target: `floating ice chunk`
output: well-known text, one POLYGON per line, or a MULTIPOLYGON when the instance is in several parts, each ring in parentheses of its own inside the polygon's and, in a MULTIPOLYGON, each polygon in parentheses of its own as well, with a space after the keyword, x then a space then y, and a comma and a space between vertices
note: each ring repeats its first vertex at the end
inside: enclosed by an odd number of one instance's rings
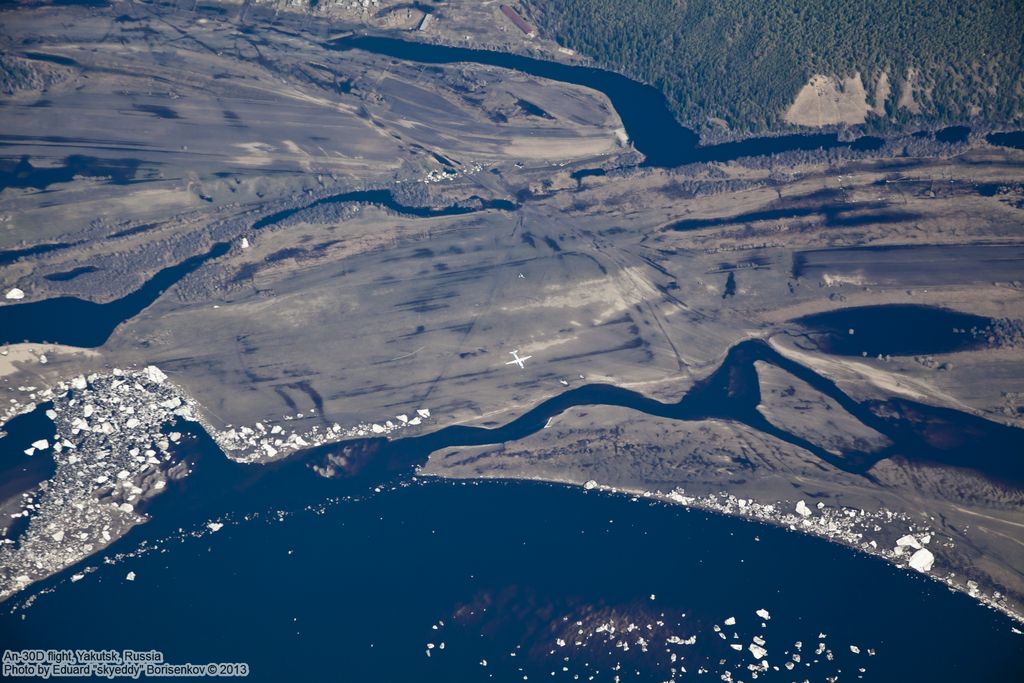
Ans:
POLYGON ((669 644, 692 645, 696 643, 697 639, 696 634, 688 638, 684 639, 678 636, 672 635, 667 638, 666 641, 669 644))
POLYGON ((250 247, 250 243, 246 237, 242 237, 240 245, 242 249, 247 249, 250 247))
POLYGON ((20 300, 24 298, 25 294, 21 289, 15 287, 11 289, 6 293, 5 298, 9 300, 20 300))
POLYGON ((46 355, 47 354, 41 354, 38 358, 40 364, 44 364, 48 363, 48 359, 46 355))
POLYGON ((57 412, 52 409, 48 409, 45 414, 46 414, 47 418, 51 420, 51 421, 55 420, 57 416, 57 412))
POLYGON ((210 522, 206 525, 212 532, 216 532, 223 528, 224 524, 219 522, 210 522))
POLYGON ((748 648, 751 653, 758 661, 767 655, 767 650, 760 646, 755 643, 751 643, 748 648))
POLYGON ((73 583, 79 581, 84 578, 84 574, 78 573, 73 575, 72 574, 71 580, 73 583))
POLYGON ((86 378, 82 375, 80 375, 72 379, 71 383, 73 388, 77 390, 83 390, 86 388, 87 384, 86 378))
POLYGON ((421 424, 421 418, 419 417, 415 417, 410 420, 408 424, 411 425, 417 425, 421 424))
POLYGON ((409 420, 408 416, 405 414, 401 414, 396 416, 396 417, 399 421, 403 423, 407 423, 409 420))
POLYGON ((50 443, 45 439, 41 439, 33 442, 31 445, 38 450, 44 450, 48 448, 50 443))
POLYGON ((421 418, 425 419, 429 418, 431 413, 429 409, 423 408, 424 409, 419 409, 418 408, 417 413, 421 418))
POLYGON ((35 454, 36 449, 32 447, 25 449, 24 452, 26 455, 31 456, 35 454))
POLYGON ((129 581, 134 581, 136 577, 136 575, 134 571, 129 571, 126 576, 126 580, 129 581))
POLYGON ((91 417, 94 413, 94 407, 90 404, 86 404, 83 409, 83 417, 87 418, 91 417))
POLYGON ((122 470, 117 473, 117 477, 120 481, 121 480, 127 479, 130 475, 130 473, 126 470, 122 470))
POLYGON ((143 371, 144 376, 151 381, 157 384, 161 384, 168 378, 160 369, 153 365, 148 365, 143 371))
POLYGON ((126 422, 126 428, 133 429, 139 425, 140 421, 134 417, 130 417, 126 422))
POLYGON ((735 617, 728 617, 724 622, 724 624, 728 626, 732 626, 736 624, 736 620, 735 617))
POLYGON ((855 645, 850 645, 849 647, 851 652, 855 654, 859 654, 861 651, 859 647, 855 645))
POLYGON ((485 667, 489 664, 488 663, 486 659, 482 659, 480 662, 480 666, 485 667))
POLYGON ((934 562, 934 556, 932 552, 926 549, 921 548, 912 555, 909 561, 909 566, 918 571, 927 572, 931 570, 934 562))
POLYGON ((378 433, 376 434, 382 433, 385 431, 384 427, 376 423, 372 424, 371 429, 374 433, 378 433))
POLYGON ((898 539, 896 542, 897 547, 908 546, 915 549, 920 549, 921 546, 917 539, 913 536, 908 534, 898 539))
POLYGON ((133 512, 134 508, 130 503, 123 503, 118 507, 124 512, 129 513, 133 512))
POLYGON ((737 643, 733 643, 729 646, 733 649, 737 651, 742 651, 743 648, 742 644, 737 643))
POLYGON ((592 490, 598 487, 598 483, 592 479, 585 482, 584 487, 585 490, 592 490))
POLYGON ((800 500, 797 504, 795 509, 798 514, 804 517, 808 517, 812 514, 810 508, 806 504, 804 500, 800 500))
POLYGON ((63 540, 65 531, 59 530, 51 535, 52 539, 56 542, 60 542, 63 540))
POLYGON ((756 610, 755 614, 759 617, 764 620, 770 620, 770 613, 764 608, 756 610))

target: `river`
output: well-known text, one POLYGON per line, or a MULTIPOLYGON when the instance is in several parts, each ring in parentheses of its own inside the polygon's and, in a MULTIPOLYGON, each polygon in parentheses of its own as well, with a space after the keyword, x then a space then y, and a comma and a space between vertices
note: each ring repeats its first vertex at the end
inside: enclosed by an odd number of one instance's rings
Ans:
MULTIPOLYGON (((0 615, 5 648, 157 648, 172 662, 247 661, 253 680, 453 681, 492 680, 669 680, 686 670, 747 681, 751 667, 770 662, 758 680, 826 679, 962 681, 1008 680, 1024 661, 1024 642, 1007 618, 926 578, 823 540, 738 519, 620 496, 537 483, 423 483, 411 471, 437 448, 520 439, 542 428, 547 419, 574 405, 613 404, 675 419, 723 418, 738 420, 808 448, 818 456, 851 472, 862 472, 888 453, 834 457, 771 426, 759 416, 754 360, 772 361, 810 383, 893 440, 903 456, 973 467, 990 477, 1020 482, 1024 472, 998 455, 1023 449, 1018 431, 952 412, 902 402, 905 418, 889 424, 812 372, 781 357, 760 341, 736 346, 719 371, 676 404, 663 404, 615 387, 596 385, 565 392, 499 429, 451 427, 419 437, 331 445, 264 467, 230 463, 202 432, 186 448, 194 472, 151 503, 152 518, 98 556, 31 587, 0 615), (929 424, 946 419, 973 441, 940 451, 921 440, 912 415, 929 424), (349 449, 354 470, 339 480, 317 477, 310 468, 341 448, 349 449), (762 638, 767 655, 759 660, 749 647, 754 637, 762 638), (204 525, 215 518, 228 524, 214 534, 204 525), (69 579, 87 565, 96 569, 78 582, 69 579)), ((788 136, 699 148, 696 135, 676 122, 659 92, 613 73, 502 54, 358 36, 333 45, 433 63, 476 61, 597 88, 609 95, 635 144, 653 166, 843 145, 835 136, 788 136)), ((101 345, 118 323, 137 314, 168 286, 229 247, 225 243, 159 273, 138 291, 108 305, 63 299, 0 307, 4 341, 46 340, 85 346, 101 345)), ((5 471, 36 479, 48 469, 45 459, 34 461, 30 472, 17 464, 23 442, 35 438, 39 412, 13 425, 0 444, 5 471)), ((858 312, 855 325, 866 344, 871 326, 884 325, 887 313, 858 312)), ((811 331, 849 324, 847 320, 803 320, 811 331)), ((263 219, 267 225, 290 216, 288 210, 263 219)))
POLYGON ((885 143, 881 138, 866 136, 853 140, 840 140, 836 133, 796 134, 757 138, 711 146, 700 146, 699 135, 678 122, 663 94, 655 88, 610 71, 588 67, 570 65, 501 52, 438 45, 377 36, 355 35, 326 43, 327 48, 343 51, 357 49, 398 59, 431 64, 469 62, 511 69, 552 80, 579 85, 602 92, 608 97, 619 116, 635 148, 645 155, 645 167, 673 167, 696 162, 723 162, 745 157, 775 154, 793 151, 844 148, 867 150, 878 149, 885 143))
POLYGON ((40 592, 30 607, 0 614, 6 648, 156 648, 171 662, 247 662, 251 680, 440 681, 539 680, 664 681, 705 668, 713 681, 728 670, 736 680, 749 680, 748 665, 759 665, 748 647, 755 636, 762 638, 770 667, 758 680, 838 680, 959 682, 1008 680, 1024 658, 1024 639, 1012 632, 1010 619, 928 579, 826 541, 743 520, 613 495, 534 483, 422 483, 384 488, 381 492, 320 501, 287 481, 248 492, 245 504, 217 513, 228 525, 212 534, 198 517, 142 527, 110 550, 133 551, 144 532, 151 550, 104 563, 89 561, 97 570, 74 584, 65 575, 43 584, 57 590, 40 592), (669 643, 694 637, 693 645, 669 643))

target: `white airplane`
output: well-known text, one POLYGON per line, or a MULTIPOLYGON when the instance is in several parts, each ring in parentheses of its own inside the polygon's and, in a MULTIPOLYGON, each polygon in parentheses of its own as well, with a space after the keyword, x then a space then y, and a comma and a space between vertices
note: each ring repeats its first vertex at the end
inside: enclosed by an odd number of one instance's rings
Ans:
POLYGON ((518 350, 513 350, 515 351, 509 352, 514 356, 514 360, 507 362, 506 365, 518 365, 521 369, 525 369, 525 361, 533 357, 531 356, 518 357, 518 350))

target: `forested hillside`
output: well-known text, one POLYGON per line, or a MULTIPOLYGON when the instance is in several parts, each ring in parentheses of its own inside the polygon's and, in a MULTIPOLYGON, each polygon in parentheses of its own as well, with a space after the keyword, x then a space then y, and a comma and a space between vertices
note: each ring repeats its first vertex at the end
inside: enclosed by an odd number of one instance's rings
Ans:
POLYGON ((909 124, 939 124, 976 119, 998 124, 1021 123, 1024 112, 1024 2, 1017 0, 738 0, 526 0, 530 13, 544 35, 595 59, 598 64, 660 87, 674 105, 681 120, 698 128, 719 117, 736 131, 759 131, 779 127, 788 106, 813 73, 842 77, 861 72, 871 102, 878 78, 884 71, 892 86, 885 100, 885 115, 870 114, 866 125, 878 129, 909 124), (900 96, 912 92, 913 105, 899 107, 900 96))

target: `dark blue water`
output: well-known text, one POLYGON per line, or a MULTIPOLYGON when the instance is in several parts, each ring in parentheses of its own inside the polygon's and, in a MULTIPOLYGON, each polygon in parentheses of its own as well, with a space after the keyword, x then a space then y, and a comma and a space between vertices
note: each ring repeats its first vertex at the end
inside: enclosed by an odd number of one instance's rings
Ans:
POLYGON ((0 344, 15 343, 26 341, 55 343, 90 348, 102 345, 119 324, 135 316, 155 301, 166 289, 197 269, 208 260, 225 254, 231 246, 227 243, 216 243, 207 253, 194 256, 158 272, 140 288, 122 298, 103 304, 72 297, 64 297, 0 306, 0 344))
POLYGON ((936 131, 935 135, 935 139, 940 142, 947 143, 960 143, 968 141, 971 130, 968 126, 950 126, 936 131))
MULTIPOLYGON (((1018 431, 952 412, 901 401, 896 418, 881 419, 823 378, 753 342, 736 346, 719 371, 676 404, 663 404, 611 386, 587 386, 553 398, 509 424, 495 429, 457 427, 394 442, 368 440, 314 449, 275 465, 256 467, 231 464, 201 434, 192 475, 149 504, 154 519, 115 545, 112 552, 131 550, 142 541, 175 536, 177 527, 200 528, 206 519, 279 508, 298 512, 280 523, 248 522, 206 537, 172 541, 169 554, 153 553, 105 567, 77 584, 66 583, 69 571, 28 592, 62 583, 24 613, 0 615, 4 647, 109 647, 163 650, 171 661, 247 661, 254 680, 450 681, 588 678, 661 681, 668 676, 663 631, 647 655, 606 645, 558 648, 555 637, 572 641, 576 619, 592 627, 611 616, 643 624, 664 621, 675 636, 699 635, 698 645, 677 648, 690 672, 702 665, 746 679, 739 657, 709 629, 729 615, 738 617, 744 645, 757 632, 768 638, 769 660, 780 665, 795 639, 805 642, 804 663, 812 660, 818 632, 826 632, 836 660, 789 672, 761 674, 767 680, 855 678, 863 665, 865 680, 1004 680, 1024 664, 1024 649, 1005 618, 932 582, 826 542, 734 519, 538 484, 435 485, 398 488, 366 500, 346 500, 311 513, 303 508, 380 483, 407 482, 410 469, 439 447, 512 441, 540 430, 547 419, 573 405, 608 403, 677 419, 717 416, 744 422, 794 443, 851 472, 867 472, 879 458, 893 455, 958 464, 1006 481, 1024 480, 1024 463, 1004 455, 1024 452, 1018 431), (839 459, 773 427, 757 413, 756 358, 777 363, 837 400, 856 417, 893 438, 897 445, 882 455, 845 454, 839 459), (338 479, 317 478, 309 468, 342 451, 350 457, 338 479), (766 629, 756 628, 752 610, 765 607, 774 615, 766 629), (964 438, 934 445, 936 425, 964 438), (851 654, 849 644, 877 649, 877 657, 851 654), (125 611, 144 608, 145 630, 125 611), (447 644, 425 657, 426 642, 447 644), (123 581, 128 569, 140 575, 134 584, 123 581)), ((146 307, 169 285, 228 248, 220 243, 209 252, 162 271, 137 292, 105 306, 70 298, 0 307, 3 335, 87 346, 101 345, 118 323, 146 307)), ((254 228, 280 221, 297 211, 336 201, 374 201, 337 196, 262 219, 254 228)), ((744 156, 749 142, 718 146, 718 154, 744 156)), ((693 160, 717 148, 697 148, 694 135, 686 158, 693 160)), ((888 324, 876 316, 856 320, 866 330, 888 324)), ((677 143, 693 135, 671 120, 677 143)), ((681 159, 683 146, 654 160, 681 159)), ((395 205, 406 211, 446 211, 395 205)))
POLYGON ((48 243, 26 248, 0 251, 0 266, 6 265, 14 262, 21 258, 63 249, 74 245, 71 243, 48 243))
MULTIPOLYGON (((669 650, 677 653, 692 677, 700 666, 748 681, 750 656, 727 647, 763 635, 772 665, 781 666, 802 640, 802 662, 795 671, 766 672, 758 680, 856 680, 863 666, 863 681, 1009 681, 1024 663, 1024 640, 1010 632, 1011 620, 929 580, 821 540, 736 519, 562 487, 526 483, 432 484, 393 489, 369 498, 346 500, 307 511, 297 506, 281 521, 265 507, 260 517, 199 538, 176 535, 158 551, 103 566, 78 583, 63 582, 54 593, 41 595, 29 609, 0 615, 5 648, 158 648, 173 662, 238 661, 250 664, 250 680, 443 681, 581 680, 665 681, 669 679, 669 650), (616 623, 619 631, 611 642, 589 634, 604 622, 616 623), (732 615, 738 620, 724 641, 711 629, 732 615), (698 637, 694 646, 665 646, 669 635, 698 637), (812 653, 823 640, 834 654, 833 662, 812 653), (763 629, 753 611, 764 608, 772 614, 763 629), (635 641, 640 635, 651 643, 645 654, 635 641), (613 645, 624 638, 632 645, 628 653, 613 645), (629 623, 640 625, 638 632, 623 633, 629 623)), ((284 490, 279 498, 303 497, 284 490)))
MULTIPOLYGON (((1010 620, 926 579, 823 541, 735 519, 562 488, 529 484, 403 486, 415 466, 440 447, 511 441, 539 431, 550 417, 574 405, 609 403, 677 419, 722 416, 771 430, 759 415, 754 360, 774 361, 839 401, 842 406, 895 440, 901 456, 939 452, 918 434, 918 422, 933 431, 943 418, 973 443, 948 446, 963 459, 977 455, 975 428, 991 439, 987 421, 902 402, 903 421, 882 421, 817 374, 781 358, 762 342, 736 346, 720 369, 676 404, 663 404, 615 387, 595 384, 564 393, 499 428, 448 427, 433 433, 394 441, 368 439, 311 449, 269 466, 245 466, 228 461, 198 426, 178 425, 198 438, 181 449, 193 473, 139 509, 153 518, 103 553, 107 558, 170 537, 163 550, 106 566, 74 585, 66 579, 78 566, 28 590, 27 596, 57 585, 24 613, 0 614, 6 647, 109 647, 163 650, 171 661, 246 661, 256 681, 289 679, 317 680, 334 676, 353 681, 432 680, 507 680, 582 672, 609 681, 616 663, 634 680, 666 681, 665 637, 698 635, 698 646, 681 646, 687 668, 732 669, 743 660, 709 629, 734 615, 745 644, 756 633, 768 638, 769 660, 780 665, 796 639, 805 642, 803 675, 813 680, 866 667, 866 680, 995 680, 1024 661, 1024 642, 1009 632, 1010 620), (648 654, 633 646, 631 655, 602 641, 563 650, 552 643, 559 636, 571 643, 578 619, 591 630, 608 619, 667 625, 646 636, 654 645, 648 654), (240 519, 252 512, 262 517, 200 539, 179 533, 226 516, 240 519), (311 467, 345 455, 334 479, 316 476, 311 467), (810 654, 820 631, 836 656, 832 662, 810 654), (363 494, 376 485, 393 490, 369 499, 332 499, 363 494), (766 629, 759 628, 752 612, 763 607, 773 613, 766 629), (144 605, 146 629, 124 611, 144 605), (264 523, 275 509, 296 513, 282 522, 264 523), (446 643, 445 651, 424 655, 427 642, 446 643), (956 644, 914 655, 937 641, 956 644), (123 580, 129 570, 139 575, 133 584, 123 580)), ((1024 452, 1017 430, 1002 428, 1010 441, 982 448, 1002 455, 1024 452)), ((845 455, 837 461, 854 471, 867 464, 845 455)), ((770 671, 766 680, 793 680, 770 671)))
MULTIPOLYGON (((509 423, 492 429, 454 425, 422 436, 377 443, 365 461, 374 466, 410 466, 425 461, 430 453, 447 447, 492 444, 514 441, 542 430, 549 419, 577 405, 611 405, 629 408, 649 415, 678 420, 722 419, 739 422, 804 449, 827 463, 844 471, 870 477, 871 468, 881 460, 896 456, 917 462, 949 465, 973 471, 989 479, 1015 487, 1024 486, 1024 431, 954 410, 944 409, 904 400, 857 402, 842 391, 834 382, 782 356, 761 341, 747 341, 733 347, 716 371, 689 391, 676 403, 663 403, 612 385, 587 385, 553 397, 509 423), (757 409, 762 399, 754 364, 759 360, 778 366, 832 399, 862 423, 887 436, 894 445, 877 452, 848 451, 837 456, 768 422, 757 409)), ((336 444, 306 451, 309 462, 319 462, 338 450, 336 444)), ((350 464, 355 474, 364 466, 356 457, 350 464)))
POLYGON ((986 138, 986 141, 994 145, 1009 147, 1017 149, 1024 149, 1024 130, 1020 131, 1002 132, 989 134, 986 138))
POLYGON ((704 147, 699 146, 699 135, 679 124, 663 94, 656 89, 613 72, 587 67, 573 66, 501 52, 444 46, 382 37, 357 35, 330 42, 325 47, 337 50, 359 49, 397 59, 433 64, 471 62, 512 69, 549 79, 583 86, 603 92, 609 99, 620 117, 635 148, 644 154, 646 167, 673 167, 695 162, 728 161, 743 157, 776 154, 793 151, 844 148, 868 150, 880 148, 885 142, 879 138, 864 138, 854 141, 841 141, 837 134, 830 133, 759 138, 704 147))
POLYGON ((830 354, 849 356, 909 355, 949 353, 979 348, 985 345, 977 336, 994 322, 989 318, 936 307, 917 305, 883 305, 845 308, 806 316, 793 321, 809 330, 818 348, 830 354))
POLYGON ((46 439, 52 445, 55 432, 55 425, 44 413, 53 407, 52 402, 44 402, 30 412, 13 418, 3 425, 4 436, 0 440, 0 501, 20 493, 51 477, 55 471, 55 467, 50 450, 38 452, 28 457, 24 452, 37 439, 46 439))

